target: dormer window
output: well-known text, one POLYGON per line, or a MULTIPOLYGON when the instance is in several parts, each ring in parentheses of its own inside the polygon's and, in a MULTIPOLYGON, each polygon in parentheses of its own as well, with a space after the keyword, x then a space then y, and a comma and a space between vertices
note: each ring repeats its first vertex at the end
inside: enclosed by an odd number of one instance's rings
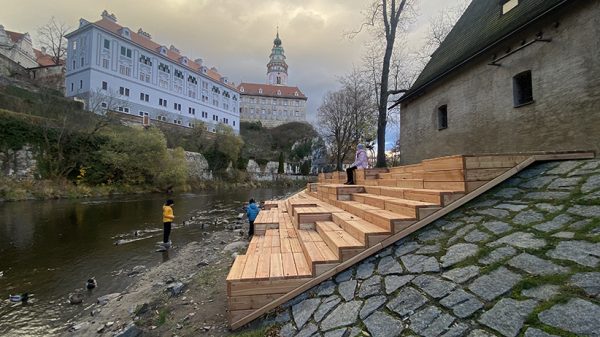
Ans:
POLYGON ((126 37, 124 38, 130 39, 131 37, 131 33, 129 29, 125 27, 124 26, 121 30, 121 36, 126 37))
POLYGON ((294 96, 298 97, 299 95, 297 91, 295 93, 294 91, 294 96))
POLYGON ((281 91, 279 89, 277 92, 277 95, 281 95, 281 91))
POLYGON ((507 13, 511 10, 515 8, 519 3, 519 0, 503 0, 502 5, 502 13, 503 15, 507 13))
POLYGON ((258 93, 260 94, 264 93, 263 92, 262 88, 259 88, 258 93))
POLYGON ((240 92, 244 92, 244 87, 240 87, 240 92))
POLYGON ((161 53, 159 54, 166 55, 167 55, 167 51, 168 51, 167 47, 163 46, 161 46, 159 52, 161 53))
POLYGON ((187 65, 188 65, 188 58, 186 57, 182 57, 180 60, 182 64, 187 65))
POLYGON ((201 69, 202 73, 205 74, 207 73, 207 68, 204 66, 202 66, 201 69))

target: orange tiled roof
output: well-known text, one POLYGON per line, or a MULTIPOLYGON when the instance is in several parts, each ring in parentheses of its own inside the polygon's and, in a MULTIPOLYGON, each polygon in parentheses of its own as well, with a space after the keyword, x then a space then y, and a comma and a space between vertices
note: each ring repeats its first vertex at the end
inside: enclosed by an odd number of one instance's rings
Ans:
MULTIPOLYGON (((34 51, 37 63, 41 66, 54 66, 55 64, 51 56, 47 54, 42 53, 41 51, 34 48, 34 51)), ((65 61, 61 59, 59 63, 60 65, 64 65, 65 61)))
POLYGON ((297 98, 306 100, 307 98, 300 90, 297 86, 288 86, 274 85, 254 83, 246 83, 244 82, 239 84, 237 88, 240 93, 246 95, 267 96, 274 97, 297 98), (262 93, 259 93, 259 89, 262 89, 262 93), (298 96, 294 95, 297 91, 298 96), (277 94, 279 90, 281 94, 277 94))
MULTIPOLYGON (((160 49, 161 45, 148 38, 134 32, 130 30, 131 41, 135 44, 152 51, 155 53, 160 54, 160 49)), ((185 56, 183 55, 167 48, 167 52, 166 57, 178 64, 182 67, 191 69, 197 73, 202 73, 201 69, 201 65, 188 58, 187 66, 181 63, 180 58, 185 56)), ((124 27, 106 18, 102 18, 102 19, 92 24, 95 25, 111 32, 117 35, 121 35, 119 31, 124 27)), ((236 91, 236 88, 230 84, 221 82, 222 75, 212 69, 208 68, 205 75, 222 84, 236 91)))

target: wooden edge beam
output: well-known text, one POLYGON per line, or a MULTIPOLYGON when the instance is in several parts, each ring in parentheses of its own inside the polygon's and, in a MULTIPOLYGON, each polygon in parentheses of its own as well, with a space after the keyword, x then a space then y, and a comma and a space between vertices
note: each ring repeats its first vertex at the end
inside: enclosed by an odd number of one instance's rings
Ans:
POLYGON ((386 248, 403 238, 444 216, 460 207, 518 173, 536 161, 587 159, 595 158, 595 154, 592 150, 582 152, 552 153, 534 155, 523 161, 499 176, 447 206, 442 208, 424 219, 419 221, 369 248, 348 260, 341 263, 336 267, 314 278, 302 285, 289 292, 285 295, 267 304, 254 312, 231 324, 231 329, 235 330, 252 321, 267 312, 286 302, 335 275, 353 266, 357 263, 386 248))

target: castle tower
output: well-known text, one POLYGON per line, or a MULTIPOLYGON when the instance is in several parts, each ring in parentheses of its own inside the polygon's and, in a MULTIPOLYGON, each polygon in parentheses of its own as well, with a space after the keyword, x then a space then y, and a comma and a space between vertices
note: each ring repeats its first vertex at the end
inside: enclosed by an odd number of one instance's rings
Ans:
POLYGON ((270 61, 267 65, 267 84, 276 85, 287 85, 288 70, 288 66, 285 61, 286 58, 284 52, 281 39, 279 38, 278 29, 277 34, 274 43, 270 57, 270 61))

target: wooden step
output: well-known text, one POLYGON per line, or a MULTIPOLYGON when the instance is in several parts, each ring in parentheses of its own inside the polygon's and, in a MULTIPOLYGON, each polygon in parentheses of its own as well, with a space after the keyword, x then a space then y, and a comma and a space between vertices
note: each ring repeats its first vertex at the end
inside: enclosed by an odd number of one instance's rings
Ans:
POLYGON ((353 201, 339 201, 339 202, 344 210, 357 216, 368 222, 370 222, 390 232, 396 232, 415 222, 414 219, 409 217, 403 216, 383 209, 353 201))
POLYGON ((318 275, 339 263, 339 259, 331 249, 327 245, 317 231, 308 229, 301 229, 297 230, 304 255, 308 264, 311 269, 313 275, 318 275))
POLYGON ((364 188, 366 193, 371 194, 387 196, 391 197, 425 202, 440 205, 447 205, 463 196, 465 192, 434 189, 426 189, 406 188, 394 187, 372 186, 365 186, 364 188))
POLYGON ((321 221, 316 223, 316 229, 330 249, 334 252, 340 261, 345 261, 356 255, 364 250, 365 246, 350 234, 340 227, 333 221, 321 221))
POLYGON ((399 198, 395 198, 386 196, 364 193, 358 193, 352 195, 353 200, 383 209, 391 211, 398 214, 406 216, 413 219, 420 219, 425 216, 428 216, 431 212, 440 208, 440 205, 437 205, 430 203, 399 198))
POLYGON ((391 232, 371 223, 357 217, 349 213, 337 213, 332 215, 332 221, 349 233, 362 244, 367 247, 371 247, 387 238, 391 233, 391 232))

